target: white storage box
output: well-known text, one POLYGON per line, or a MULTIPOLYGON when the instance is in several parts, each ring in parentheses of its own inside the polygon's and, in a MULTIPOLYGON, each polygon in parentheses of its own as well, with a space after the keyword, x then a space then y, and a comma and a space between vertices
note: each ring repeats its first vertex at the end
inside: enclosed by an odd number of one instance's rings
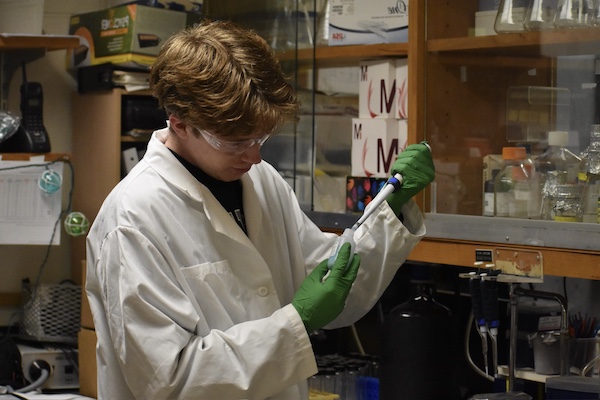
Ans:
POLYGON ((408 91, 408 67, 406 58, 398 59, 374 60, 362 61, 360 65, 359 86, 359 118, 390 118, 407 119, 408 105, 407 101, 408 91))
POLYGON ((330 0, 329 7, 329 37, 328 41, 330 46, 341 45, 408 42, 408 0, 330 0))
POLYGON ((395 119, 368 119, 354 118, 352 122, 352 176, 365 177, 386 178, 390 176, 391 168, 399 153, 406 147, 407 141, 407 121, 395 119))

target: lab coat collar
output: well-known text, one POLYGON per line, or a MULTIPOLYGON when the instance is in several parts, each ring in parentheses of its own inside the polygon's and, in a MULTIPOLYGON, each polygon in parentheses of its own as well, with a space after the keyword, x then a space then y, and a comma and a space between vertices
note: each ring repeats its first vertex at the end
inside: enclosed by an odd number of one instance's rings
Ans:
POLYGON ((239 242, 249 247, 255 247, 249 240, 259 234, 262 217, 262 211, 259 204, 258 197, 250 173, 244 174, 241 179, 242 183, 244 211, 248 230, 248 237, 212 194, 209 189, 199 182, 179 161, 164 144, 169 133, 167 128, 154 132, 150 140, 144 157, 150 167, 171 184, 194 200, 200 203, 204 208, 205 213, 216 231, 222 233, 239 242))

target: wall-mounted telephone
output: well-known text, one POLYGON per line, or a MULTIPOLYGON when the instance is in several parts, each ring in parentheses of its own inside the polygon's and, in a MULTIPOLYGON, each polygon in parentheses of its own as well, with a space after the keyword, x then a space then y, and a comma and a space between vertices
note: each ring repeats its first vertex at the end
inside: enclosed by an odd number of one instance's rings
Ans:
POLYGON ((23 63, 23 81, 20 88, 20 97, 21 123, 18 131, 10 138, 0 146, 0 152, 24 152, 41 153, 50 152, 50 141, 46 130, 43 123, 43 91, 40 82, 27 82, 25 67, 23 63))

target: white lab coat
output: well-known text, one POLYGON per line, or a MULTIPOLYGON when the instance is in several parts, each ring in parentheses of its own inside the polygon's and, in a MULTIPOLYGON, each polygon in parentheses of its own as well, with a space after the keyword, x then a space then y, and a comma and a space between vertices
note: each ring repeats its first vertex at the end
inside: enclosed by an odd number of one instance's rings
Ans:
MULTIPOLYGON (((87 237, 87 291, 97 335, 98 394, 100 399, 308 399, 306 379, 318 372, 308 335, 298 314, 290 303, 301 282, 318 263, 327 258, 336 239, 335 235, 322 232, 301 210, 291 189, 272 166, 263 160, 242 177, 244 208, 248 230, 248 237, 209 191, 194 178, 163 144, 166 130, 154 132, 144 157, 107 197, 87 237)), ((403 208, 404 226, 385 202, 377 214, 364 223, 356 235, 356 249, 362 258, 358 277, 347 300, 345 310, 328 328, 348 326, 366 314, 374 305, 412 249, 425 233, 421 212, 413 201, 403 208)))

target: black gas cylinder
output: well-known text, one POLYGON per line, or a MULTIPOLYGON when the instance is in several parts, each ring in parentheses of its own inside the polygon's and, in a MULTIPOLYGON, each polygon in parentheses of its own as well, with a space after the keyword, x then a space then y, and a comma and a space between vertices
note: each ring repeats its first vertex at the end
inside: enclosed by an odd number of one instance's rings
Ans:
POLYGON ((456 376, 460 351, 457 341, 456 327, 457 321, 449 309, 435 300, 435 286, 429 282, 414 282, 412 286, 412 299, 393 308, 385 318, 382 331, 381 367, 380 378, 380 399, 385 400, 451 400, 460 398, 456 376))

